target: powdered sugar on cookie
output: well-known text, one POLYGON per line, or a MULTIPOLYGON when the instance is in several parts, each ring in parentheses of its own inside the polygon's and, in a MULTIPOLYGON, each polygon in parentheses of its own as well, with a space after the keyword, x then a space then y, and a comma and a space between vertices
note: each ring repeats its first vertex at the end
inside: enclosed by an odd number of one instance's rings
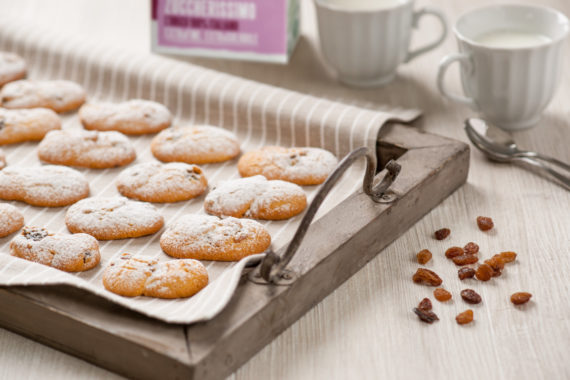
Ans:
POLYGON ((19 110, 12 110, 0 108, 0 145, 16 143, 27 141, 34 141, 41 140, 49 131, 61 129, 61 120, 55 112, 49 109, 43 108, 39 108, 19 110))
POLYGON ((8 52, 0 52, 0 87, 9 82, 21 79, 25 77, 27 69, 26 64, 23 58, 16 54, 8 52))
POLYGON ((7 236, 12 233, 20 229, 24 224, 24 216, 19 212, 17 208, 9 204, 4 203, 0 203, 0 238, 7 236))
POLYGON ((78 84, 74 82, 65 80, 38 81, 22 80, 7 83, 0 91, 0 101, 3 107, 8 108, 35 108, 39 107, 48 108, 58 112, 67 112, 75 109, 85 102, 86 96, 85 90, 78 84))
POLYGON ((1 170, 7 166, 7 164, 6 157, 4 152, 0 147, 0 170, 1 170))

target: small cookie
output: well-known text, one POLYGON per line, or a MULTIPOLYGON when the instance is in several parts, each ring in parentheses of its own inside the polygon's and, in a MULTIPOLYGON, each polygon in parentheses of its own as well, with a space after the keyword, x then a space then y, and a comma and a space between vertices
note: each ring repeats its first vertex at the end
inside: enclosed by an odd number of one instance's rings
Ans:
POLYGON ((233 133, 221 128, 209 126, 197 126, 195 127, 178 127, 166 129, 158 134, 151 142, 151 150, 154 156, 158 159, 165 162, 179 161, 194 164, 200 164, 213 163, 225 161, 232 159, 240 154, 240 147, 237 138, 233 133))
POLYGON ((183 260, 173 260, 165 262, 159 262, 155 259, 123 253, 119 258, 111 262, 104 272, 103 277, 103 283, 106 289, 112 292, 123 296, 132 297, 144 295, 145 296, 168 299, 189 297, 197 293, 207 285, 209 280, 206 268, 198 261, 189 259, 183 260))
POLYGON ((135 199, 148 202, 176 202, 190 199, 199 196, 207 189, 208 183, 202 171, 198 166, 182 163, 171 163, 165 164, 150 162, 136 165, 126 169, 117 177, 117 189, 124 196, 135 199))
POLYGON ((85 234, 77 234, 71 235, 55 233, 50 233, 46 230, 42 228, 30 227, 24 227, 23 232, 11 241, 10 246, 10 251, 13 256, 56 268, 68 272, 77 272, 89 270, 98 265, 100 261, 99 245, 96 239, 89 235, 85 234))
POLYGON ((42 139, 49 131, 61 129, 61 120, 55 112, 49 109, 44 108, 40 108, 25 110, 12 110, 0 108, 0 145, 16 143, 28 141, 37 141, 42 139))
POLYGON ((21 201, 34 206, 53 207, 58 207, 70 205, 89 195, 89 185, 85 176, 81 173, 73 169, 63 166, 47 165, 49 166, 17 167, 10 166, 0 171, 0 199, 21 201))
POLYGON ((205 200, 204 207, 208 213, 220 216, 231 216, 239 218, 243 217, 267 220, 278 220, 287 219, 298 214, 304 210, 307 204, 306 196, 301 187, 295 184, 279 180, 268 180, 260 175, 244 178, 224 182, 208 194, 205 200))
POLYGON ((0 151, 0 170, 1 170, 7 166, 6 157, 4 152, 1 148, 0 151))
POLYGON ((24 217, 17 208, 9 204, 0 203, 0 238, 6 237, 14 232, 18 231, 24 224, 24 217))
POLYGON ((38 155, 41 160, 49 163, 62 165, 82 167, 97 169, 109 168, 127 165, 136 159, 136 154, 135 150, 132 144, 126 136, 118 132, 104 132, 69 129, 49 132, 38 146, 38 155))
POLYGON ((261 149, 245 153, 240 159, 238 163, 238 170, 241 176, 246 177, 257 175, 262 175, 271 180, 278 179, 295 183, 299 185, 315 185, 323 183, 327 177, 335 168, 338 162, 337 158, 333 154, 326 150, 318 148, 305 147, 301 148, 286 148, 275 146, 269 146, 261 149))
POLYGON ((188 258, 202 260, 227 261, 238 261, 247 256, 263 252, 270 246, 271 238, 265 227, 256 221, 245 219, 238 219, 231 217, 221 219, 215 216, 195 214, 191 214, 182 217, 169 225, 160 238, 160 244, 165 253, 176 258, 188 258))
POLYGON ((154 133, 161 131, 171 125, 172 120, 172 116, 169 110, 163 105, 159 103, 151 101, 139 99, 135 99, 119 103, 90 103, 83 105, 79 111, 79 116, 83 126, 87 129, 104 131, 115 130, 126 134, 135 135, 154 133))
POLYGON ((98 197, 96 198, 88 198, 76 203, 67 210, 65 220, 67 226, 70 232, 74 233, 81 232, 87 233, 100 240, 111 240, 138 237, 153 234, 162 228, 164 219, 152 204, 129 200, 123 197, 98 197))
POLYGON ((8 52, 0 52, 0 88, 4 85, 9 82, 25 78, 27 69, 26 64, 23 58, 16 54, 8 52))
POLYGON ((13 109, 42 107, 51 109, 58 113, 71 111, 77 109, 85 102, 86 94, 83 88, 78 84, 74 82, 65 80, 41 81, 19 80, 6 84, 0 91, 0 102, 3 107, 13 109))

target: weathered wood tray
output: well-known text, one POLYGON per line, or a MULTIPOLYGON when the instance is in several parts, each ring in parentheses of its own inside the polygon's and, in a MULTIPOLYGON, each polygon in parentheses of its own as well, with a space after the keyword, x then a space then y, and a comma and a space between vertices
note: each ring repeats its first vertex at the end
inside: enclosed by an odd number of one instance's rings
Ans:
MULTIPOLYGON (((458 187, 466 181, 469 164, 469 149, 466 144, 438 136, 421 133, 410 127, 395 124, 384 126, 376 147, 380 169, 392 158, 401 165, 402 170, 390 189, 398 197, 390 203, 376 203, 360 190, 345 200, 311 226, 294 258, 287 267, 296 276, 290 285, 270 285, 253 282, 244 275, 230 304, 213 320, 188 326, 168 324, 145 317, 80 290, 68 287, 18 287, 0 288, 0 325, 13 331, 128 377, 144 379, 164 378, 219 379, 230 374, 358 270, 458 187)), ((376 176, 385 176, 385 169, 376 176)))

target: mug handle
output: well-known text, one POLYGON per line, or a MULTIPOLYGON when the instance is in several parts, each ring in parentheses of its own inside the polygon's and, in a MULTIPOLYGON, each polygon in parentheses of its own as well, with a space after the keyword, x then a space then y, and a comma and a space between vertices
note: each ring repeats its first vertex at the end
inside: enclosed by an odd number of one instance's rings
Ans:
POLYGON ((467 70, 472 71, 473 67, 472 62, 469 55, 464 53, 454 53, 446 56, 440 61, 438 70, 437 79, 437 86, 442 95, 458 103, 464 104, 469 106, 476 111, 477 107, 473 98, 471 98, 464 96, 453 94, 448 91, 447 90, 444 85, 444 77, 446 72, 448 68, 453 62, 457 61, 466 66, 467 70))
POLYGON ((448 28, 445 16, 441 11, 435 8, 430 7, 426 7, 414 12, 413 17, 412 24, 414 28, 418 28, 420 18, 425 15, 433 15, 439 20, 442 27, 442 32, 437 40, 424 46, 412 51, 409 51, 405 62, 408 62, 420 55, 425 53, 435 48, 441 44, 445 39, 448 33, 448 28))

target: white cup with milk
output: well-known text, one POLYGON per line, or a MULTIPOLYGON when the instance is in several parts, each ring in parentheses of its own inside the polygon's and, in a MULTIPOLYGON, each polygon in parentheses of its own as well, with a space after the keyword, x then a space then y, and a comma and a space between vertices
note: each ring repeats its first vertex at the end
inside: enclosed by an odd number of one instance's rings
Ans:
POLYGON ((439 10, 432 8, 423 8, 414 12, 414 0, 315 0, 320 40, 323 53, 327 61, 336 70, 339 81, 353 86, 370 87, 385 84, 394 78, 398 66, 440 45, 446 37, 447 27, 444 15, 439 10), (431 15, 436 17, 442 25, 442 31, 427 45, 410 51, 409 47, 412 28, 418 27, 419 19, 425 15, 431 15))
POLYGON ((552 98, 560 82, 564 61, 563 56, 565 45, 565 39, 569 31, 569 23, 568 18, 556 10, 544 7, 509 4, 485 7, 468 12, 459 18, 454 28, 459 47, 459 53, 451 54, 443 58, 440 64, 437 82, 440 92, 449 99, 469 106, 480 113, 485 119, 506 130, 515 130, 528 128, 537 124, 542 113, 552 98), (454 62, 461 63, 461 80, 465 96, 449 93, 444 84, 444 78, 447 68, 454 62))

